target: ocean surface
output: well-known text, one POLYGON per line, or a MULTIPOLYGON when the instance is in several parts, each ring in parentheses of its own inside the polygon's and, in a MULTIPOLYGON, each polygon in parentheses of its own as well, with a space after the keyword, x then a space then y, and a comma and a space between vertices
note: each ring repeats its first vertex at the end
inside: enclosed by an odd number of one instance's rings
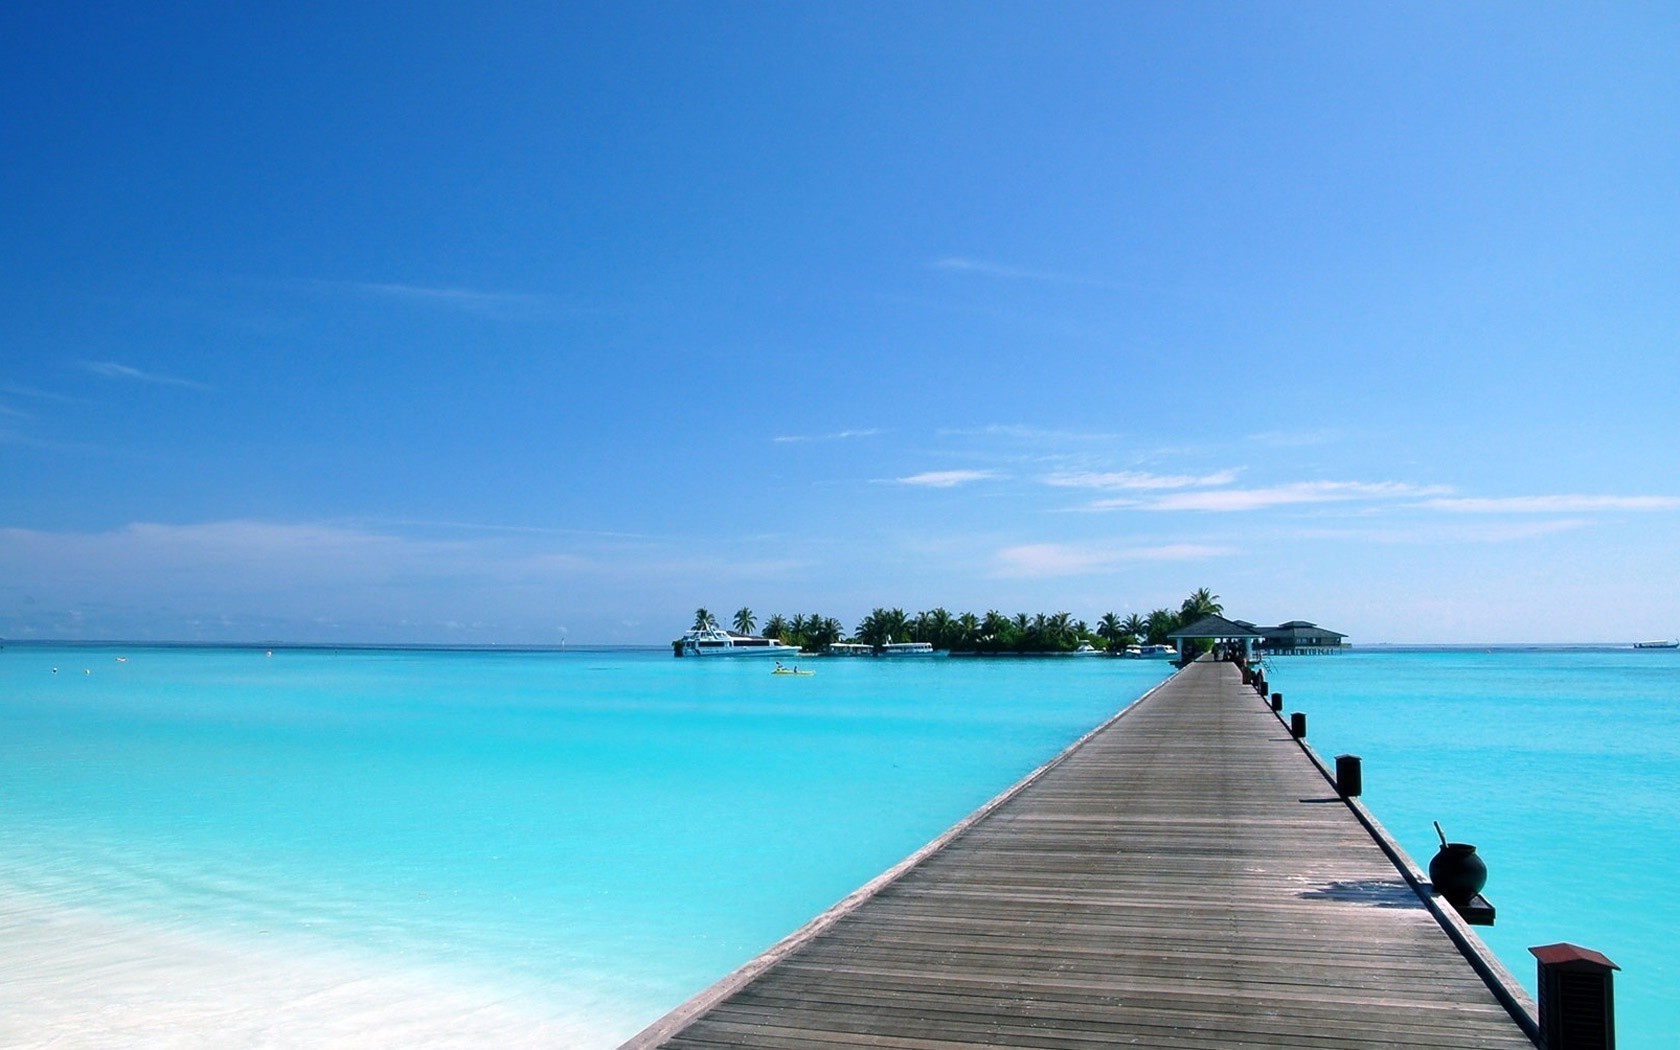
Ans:
MULTIPOLYGON (((944 830, 1166 676, 1165 663, 1115 660, 815 660, 813 677, 777 678, 753 661, 676 660, 661 652, 504 652, 12 646, 0 657, 0 1045, 221 1045, 269 1042, 613 1046, 944 830)), ((1435 851, 1432 820, 1485 855, 1499 924, 1481 936, 1532 990, 1530 946, 1570 939, 1617 961, 1618 1034, 1624 1047, 1667 1046, 1680 1026, 1680 981, 1667 942, 1678 924, 1669 873, 1680 854, 1680 655, 1622 650, 1356 651, 1344 656, 1273 659, 1268 676, 1291 710, 1306 710, 1314 748, 1363 756, 1366 802, 1422 865, 1435 851)))
POLYGON ((674 660, 668 651, 547 653, 12 647, 0 653, 0 935, 0 1045, 153 1041, 206 1046, 270 1040, 332 1044, 614 1046, 934 837, 1163 678, 1166 662, 1102 660, 817 660, 814 677, 773 677, 763 662, 674 660))
POLYGON ((1484 894, 1497 910, 1496 924, 1477 933, 1532 994, 1536 967, 1527 948, 1565 941, 1600 951, 1623 969, 1614 976, 1618 1046, 1671 1048, 1680 1042, 1680 973, 1673 942, 1680 925, 1680 898, 1673 881, 1680 858, 1680 652, 1561 647, 1521 649, 1355 650, 1340 656, 1269 659, 1268 686, 1284 695, 1284 710, 1308 713, 1308 741, 1329 764, 1341 752, 1361 755, 1365 804, 1424 868, 1440 845, 1431 822, 1438 820, 1450 840, 1475 844, 1490 872, 1484 894))

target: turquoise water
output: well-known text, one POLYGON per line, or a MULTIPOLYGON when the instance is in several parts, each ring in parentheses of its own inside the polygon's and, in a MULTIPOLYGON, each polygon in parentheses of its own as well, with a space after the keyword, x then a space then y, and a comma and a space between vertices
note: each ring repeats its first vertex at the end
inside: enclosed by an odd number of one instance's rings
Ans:
POLYGON ((234 947, 284 941, 294 953, 354 951, 360 958, 469 983, 552 1019, 582 1013, 580 1044, 614 1045, 921 845, 1164 677, 1165 664, 1123 661, 827 660, 812 678, 777 678, 755 662, 675 660, 666 652, 531 653, 66 648, 10 647, 0 657, 0 889, 234 947))
POLYGON ((1680 653, 1621 650, 1355 652, 1345 656, 1270 660, 1269 685, 1285 696, 1285 710, 1307 712, 1310 743, 1329 762, 1336 753, 1360 754, 1366 804, 1422 866, 1439 845, 1430 821, 1438 819, 1451 840, 1475 843, 1490 869, 1485 895, 1498 909, 1497 925, 1479 934, 1532 993, 1536 974, 1528 947, 1566 940, 1601 951, 1624 969, 1614 977, 1618 1042, 1625 1047, 1673 1046, 1680 1027, 1680 977, 1672 942, 1680 917, 1672 876, 1680 859, 1680 653))
MULTIPOLYGON (((348 953, 377 970, 425 972, 558 1022, 568 1045, 611 1047, 937 834, 1161 679, 1163 663, 1102 660, 817 660, 814 678, 774 678, 758 663, 672 660, 666 652, 518 653, 11 647, 0 653, 0 897, 11 894, 252 952, 282 940, 289 958, 348 953)), ((1358 652, 1340 657, 1273 660, 1269 677, 1290 710, 1306 710, 1317 750, 1363 755, 1367 802, 1421 864, 1434 852, 1432 819, 1485 855, 1500 923, 1482 936, 1532 989, 1530 946, 1570 939, 1618 961, 1617 1006, 1622 1046, 1668 1046, 1680 1024, 1680 983, 1667 943, 1677 922, 1668 876, 1680 851, 1680 658, 1671 652, 1358 652)))

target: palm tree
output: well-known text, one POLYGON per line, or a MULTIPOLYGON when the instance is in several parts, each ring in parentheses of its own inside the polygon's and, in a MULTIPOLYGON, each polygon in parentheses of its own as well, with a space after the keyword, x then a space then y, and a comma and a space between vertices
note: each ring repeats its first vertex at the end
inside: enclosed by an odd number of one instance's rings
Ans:
POLYGON ((692 629, 698 631, 710 630, 716 628, 716 621, 712 614, 706 608, 702 607, 696 610, 694 624, 692 629))
POLYGON ((928 614, 928 637, 922 639, 933 643, 936 649, 949 649, 953 623, 951 615, 944 607, 937 607, 928 614))
POLYGON ((1073 647, 1068 642, 1069 636, 1074 633, 1071 614, 1066 612, 1058 612, 1049 618, 1046 629, 1047 636, 1045 640, 1048 648, 1059 650, 1073 647))
POLYGON ((822 619, 818 633, 818 648, 825 649, 842 638, 844 634, 843 624, 836 618, 828 617, 822 619))
POLYGON ((909 640, 909 619, 904 611, 900 608, 895 607, 887 613, 888 641, 896 642, 909 640))
POLYGON ((1148 629, 1145 619, 1136 613, 1131 613, 1122 623, 1123 632, 1135 639, 1144 637, 1148 629))
POLYGON ((993 609, 986 612, 981 628, 980 648, 990 651, 996 651, 1008 642, 1011 631, 1011 621, 998 610, 993 609))
POLYGON ((1177 617, 1165 608, 1159 608, 1151 612, 1145 620, 1147 642, 1154 645, 1164 644, 1167 639, 1167 635, 1179 626, 1177 617))
POLYGON ((1219 601, 1219 596, 1211 594, 1209 588, 1203 587, 1198 589, 1185 599, 1180 608, 1179 617, 1181 625, 1188 625, 1207 616, 1222 614, 1223 608, 1219 601))
POLYGON ((954 625, 955 636, 952 647, 966 649, 977 644, 981 630, 980 620, 972 612, 965 612, 956 619, 954 625))
POLYGON ((1107 612, 1099 621, 1096 633, 1105 643, 1105 648, 1110 651, 1114 651, 1121 647, 1121 640, 1126 633, 1125 626, 1115 613, 1107 612))
POLYGON ((747 607, 741 607, 735 614, 733 618, 733 625, 737 633, 744 635, 750 635, 756 625, 756 619, 751 609, 747 607))
POLYGON ((893 640, 891 633, 891 615, 887 610, 877 607, 858 624, 856 636, 861 643, 870 645, 878 650, 885 644, 893 640))
MULTIPOLYGON (((1033 621, 1026 613, 1020 612, 1012 619, 1011 624, 1014 633, 1012 638, 1013 646, 1017 651, 1023 652, 1031 648, 1036 638, 1033 621)), ((1041 622, 1043 614, 1038 614, 1041 622)))
POLYGON ((788 629, 787 621, 779 614, 773 614, 765 621, 763 633, 765 637, 785 641, 785 635, 788 629))

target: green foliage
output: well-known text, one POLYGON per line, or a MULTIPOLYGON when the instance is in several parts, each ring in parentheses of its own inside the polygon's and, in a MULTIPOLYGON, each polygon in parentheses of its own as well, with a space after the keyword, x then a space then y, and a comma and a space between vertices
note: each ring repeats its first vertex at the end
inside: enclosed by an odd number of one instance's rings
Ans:
MULTIPOLYGON (((1223 614, 1218 596, 1203 586, 1187 596, 1176 611, 1158 607, 1145 617, 1134 613, 1122 619, 1112 612, 1105 613, 1094 628, 1066 612, 1006 615, 993 608, 980 617, 971 612, 954 614, 941 606, 909 616, 902 608, 876 607, 858 623, 851 640, 878 648, 892 642, 929 642, 935 649, 963 653, 997 654, 1002 653, 1034 654, 1072 652, 1085 642, 1098 643, 1111 654, 1138 643, 1165 644, 1169 633, 1203 616, 1223 614)), ((785 617, 778 613, 764 620, 764 635, 814 652, 847 638, 841 621, 814 613, 785 617)), ((751 610, 744 607, 735 614, 734 625, 740 633, 750 633, 755 620, 751 610)), ((717 623, 705 608, 696 611, 696 629, 717 623)))

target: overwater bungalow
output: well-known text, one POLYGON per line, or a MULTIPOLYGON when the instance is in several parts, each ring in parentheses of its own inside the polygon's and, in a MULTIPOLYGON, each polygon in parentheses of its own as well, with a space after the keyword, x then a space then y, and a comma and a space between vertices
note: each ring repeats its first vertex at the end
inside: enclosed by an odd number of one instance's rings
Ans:
POLYGON ((1346 635, 1323 628, 1307 621, 1293 620, 1275 626, 1263 627, 1244 620, 1231 620, 1219 615, 1210 615, 1167 635, 1178 648, 1180 661, 1202 641, 1231 651, 1240 647, 1246 656, 1291 655, 1341 652, 1347 650, 1346 635))

